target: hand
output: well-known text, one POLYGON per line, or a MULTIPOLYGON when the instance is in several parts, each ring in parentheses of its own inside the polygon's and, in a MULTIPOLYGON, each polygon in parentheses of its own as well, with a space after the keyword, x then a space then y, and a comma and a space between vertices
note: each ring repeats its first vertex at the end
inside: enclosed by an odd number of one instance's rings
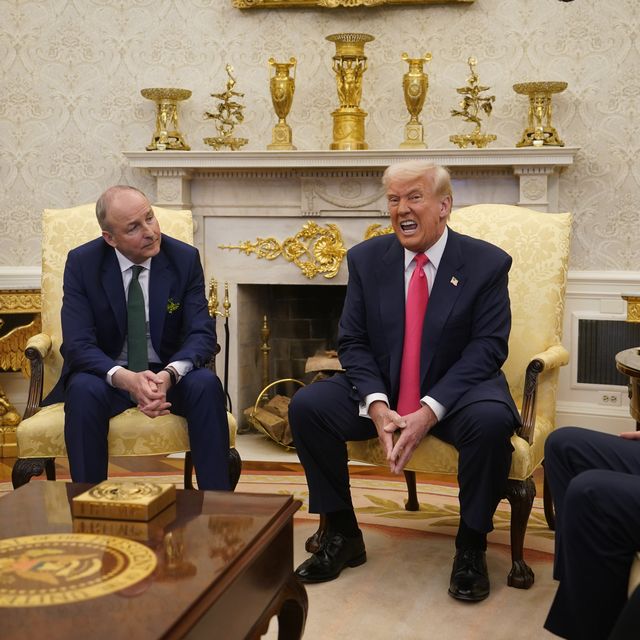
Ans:
POLYGON ((390 409, 386 403, 382 401, 373 401, 369 407, 368 413, 373 421, 377 431, 379 440, 388 461, 393 447, 393 432, 404 426, 404 421, 398 413, 390 409))
POLYGON ((620 437, 630 440, 640 440, 640 431, 633 431, 631 432, 626 432, 620 433, 620 437))
POLYGON ((139 409, 151 418, 168 414, 171 404, 166 401, 166 394, 171 382, 167 372, 160 372, 156 374, 149 370, 141 372, 132 372, 123 368, 116 371, 111 379, 115 386, 126 391, 137 401, 139 409))
POLYGON ((389 424, 385 429, 391 433, 400 427, 400 434, 387 458, 389 462, 391 472, 397 474, 401 473, 417 447, 431 429, 437 422, 437 417, 428 405, 425 405, 416 411, 401 417, 393 429, 389 424))

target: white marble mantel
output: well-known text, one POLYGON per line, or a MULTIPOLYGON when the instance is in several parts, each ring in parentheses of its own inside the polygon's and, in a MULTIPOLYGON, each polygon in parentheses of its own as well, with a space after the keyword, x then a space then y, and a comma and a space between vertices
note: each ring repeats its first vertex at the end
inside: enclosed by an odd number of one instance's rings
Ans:
POLYGON ((258 347, 264 309, 260 293, 262 285, 344 285, 348 279, 345 259, 334 278, 320 274, 308 279, 300 269, 280 255, 274 259, 262 259, 239 250, 239 244, 267 238, 279 243, 296 235, 311 218, 320 226, 338 228, 344 248, 348 248, 363 240, 366 229, 373 223, 389 225, 385 193, 380 180, 383 170, 392 163, 410 159, 426 159, 446 166, 451 170, 455 207, 481 202, 517 204, 548 212, 558 212, 559 173, 573 163, 579 149, 566 147, 516 148, 339 151, 204 151, 124 152, 131 166, 146 171, 156 178, 155 203, 160 206, 191 209, 196 223, 195 243, 201 251, 206 278, 228 283, 231 302, 228 387, 234 406, 242 409, 253 404, 261 386, 258 347))
POLYGON ((274 177, 282 179, 301 177, 364 175, 379 177, 385 167, 394 162, 412 159, 430 160, 446 166, 451 170, 457 204, 468 204, 479 201, 508 202, 544 211, 558 212, 558 174, 572 164, 579 149, 575 147, 525 148, 390 150, 340 151, 194 151, 184 152, 176 151, 154 152, 136 151, 124 152, 131 166, 146 170, 157 179, 156 203, 163 206, 188 207, 192 205, 191 187, 195 181, 213 177, 236 177, 243 172, 249 179, 274 177), (476 197, 469 191, 469 180, 480 180, 483 185, 476 197), (494 181, 494 186, 487 185, 487 181, 494 181))

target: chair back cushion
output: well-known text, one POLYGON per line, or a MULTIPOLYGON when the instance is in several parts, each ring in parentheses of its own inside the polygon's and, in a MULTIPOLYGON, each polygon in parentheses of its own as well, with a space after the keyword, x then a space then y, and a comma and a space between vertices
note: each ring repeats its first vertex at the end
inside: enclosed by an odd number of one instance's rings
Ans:
MULTIPOLYGON (((95 215, 95 204, 91 203, 67 209, 45 209, 43 213, 42 240, 42 255, 41 304, 42 332, 49 335, 52 340, 52 348, 44 364, 44 397, 49 392, 58 379, 62 368, 62 358, 60 354, 61 334, 61 314, 63 274, 68 252, 72 249, 101 235, 101 231, 95 215)), ((190 211, 171 210, 153 206, 162 232, 190 244, 193 244, 193 223, 190 211)))
MULTIPOLYGON (((535 211, 518 206, 489 204, 470 206, 454 211, 450 220, 451 228, 464 234, 483 239, 502 248, 512 257, 513 263, 509 275, 509 291, 512 315, 512 325, 509 342, 509 356, 503 367, 511 393, 519 407, 521 407, 526 369, 533 356, 561 343, 571 226, 571 217, 569 213, 554 214, 535 211)), ((556 384, 545 385, 546 373, 542 373, 537 402, 537 412, 554 422, 555 410, 556 384)), ((558 368, 548 375, 557 380, 558 368)))

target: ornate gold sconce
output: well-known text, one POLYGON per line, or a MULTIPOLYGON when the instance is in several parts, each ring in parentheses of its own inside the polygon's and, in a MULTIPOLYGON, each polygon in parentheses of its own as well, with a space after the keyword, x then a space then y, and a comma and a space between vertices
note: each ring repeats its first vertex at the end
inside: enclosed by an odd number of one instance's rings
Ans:
POLYGON ((340 33, 327 36, 327 40, 336 43, 336 53, 333 57, 333 69, 336 75, 338 97, 340 102, 340 108, 332 112, 333 124, 333 141, 329 147, 333 150, 359 150, 368 149, 368 145, 365 141, 365 118, 368 114, 359 107, 362 94, 362 77, 367 68, 367 59, 364 53, 364 45, 374 39, 372 35, 360 33, 340 33))
POLYGON ((540 81, 515 84, 513 88, 515 92, 529 97, 528 125, 525 129, 522 138, 516 145, 517 147, 532 146, 564 146, 564 142, 560 139, 556 130, 551 123, 552 113, 551 94, 563 92, 568 85, 564 82, 546 82, 540 81))
POLYGON ((259 259, 273 260, 281 255, 287 260, 295 264, 306 278, 311 279, 320 274, 329 279, 336 276, 346 253, 346 249, 339 228, 334 224, 328 223, 324 229, 314 222, 307 222, 295 236, 287 238, 281 243, 273 237, 265 238, 258 238, 253 242, 248 240, 242 242, 238 245, 218 245, 222 249, 243 251, 245 255, 256 254, 259 259))
POLYGON ((151 144, 146 147, 147 151, 180 150, 189 151, 190 149, 179 130, 178 119, 178 102, 189 98, 193 94, 190 90, 174 88, 147 88, 141 90, 141 95, 147 99, 155 101, 157 106, 156 129, 152 137, 151 144))
POLYGON ((425 53, 422 58, 409 58, 408 53, 403 53, 401 58, 409 64, 409 71, 403 75, 403 87, 405 102, 410 115, 410 120, 405 126, 405 140, 400 144, 400 148, 426 148, 423 127, 419 119, 427 94, 429 83, 428 76, 423 70, 423 64, 433 59, 431 53, 425 53))
POLYGON ((272 130, 272 143, 266 147, 270 150, 295 150, 296 148, 292 143, 292 132, 290 127, 285 121, 291 107, 295 88, 295 81, 296 59, 292 56, 289 62, 276 62, 274 58, 270 58, 268 62, 275 72, 270 78, 270 90, 273 106, 279 121, 272 130), (293 77, 289 74, 293 68, 293 77))

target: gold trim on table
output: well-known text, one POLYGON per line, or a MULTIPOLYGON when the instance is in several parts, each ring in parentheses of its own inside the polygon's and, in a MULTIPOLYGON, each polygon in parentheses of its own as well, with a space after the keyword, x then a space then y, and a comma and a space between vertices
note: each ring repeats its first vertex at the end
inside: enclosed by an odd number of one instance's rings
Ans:
POLYGON ((74 603, 99 597, 120 591, 132 586, 151 575, 157 566, 157 559, 154 552, 142 544, 122 538, 109 536, 70 533, 27 536, 0 540, 0 607, 35 607, 74 603))

